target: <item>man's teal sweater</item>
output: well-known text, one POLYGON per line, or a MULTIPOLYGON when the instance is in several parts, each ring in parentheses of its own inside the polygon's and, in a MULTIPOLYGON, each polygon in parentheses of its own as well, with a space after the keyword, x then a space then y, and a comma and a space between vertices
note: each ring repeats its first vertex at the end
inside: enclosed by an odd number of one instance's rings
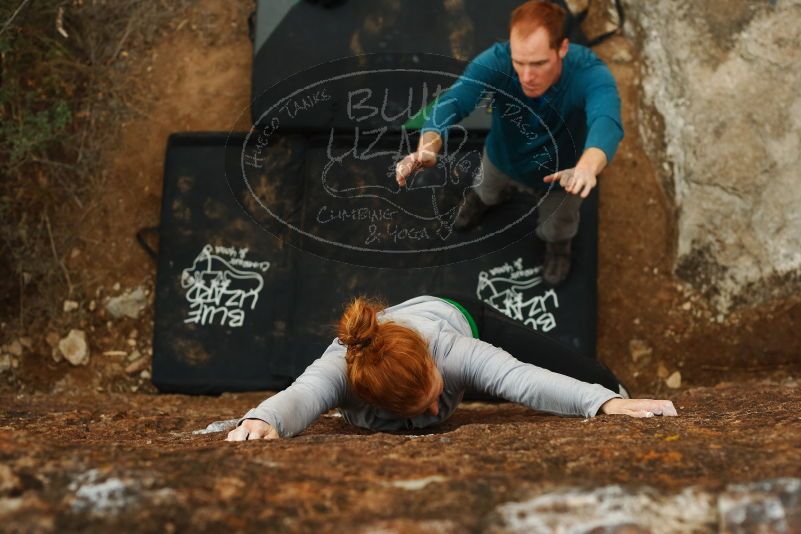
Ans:
POLYGON ((435 130, 443 136, 479 105, 492 114, 491 130, 486 142, 487 155, 494 165, 514 179, 531 187, 548 188, 541 178, 553 172, 574 166, 586 148, 595 147, 603 151, 610 163, 623 136, 620 114, 620 100, 614 78, 606 65, 588 48, 570 43, 559 80, 540 97, 531 99, 523 93, 519 79, 512 65, 509 42, 505 41, 491 46, 472 61, 454 85, 442 93, 424 121, 421 132, 435 130))

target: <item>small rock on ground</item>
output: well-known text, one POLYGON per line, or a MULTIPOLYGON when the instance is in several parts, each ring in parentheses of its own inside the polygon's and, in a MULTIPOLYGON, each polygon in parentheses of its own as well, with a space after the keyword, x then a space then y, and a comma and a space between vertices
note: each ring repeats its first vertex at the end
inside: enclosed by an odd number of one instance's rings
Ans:
POLYGON ((72 329, 67 336, 59 341, 58 346, 60 352, 69 363, 75 366, 88 364, 89 360, 89 351, 85 332, 81 330, 72 329))
POLYGON ((105 306, 108 312, 115 318, 129 317, 130 318, 138 318, 145 307, 147 303, 147 297, 143 288, 139 286, 134 289, 116 297, 112 297, 107 300, 105 306))

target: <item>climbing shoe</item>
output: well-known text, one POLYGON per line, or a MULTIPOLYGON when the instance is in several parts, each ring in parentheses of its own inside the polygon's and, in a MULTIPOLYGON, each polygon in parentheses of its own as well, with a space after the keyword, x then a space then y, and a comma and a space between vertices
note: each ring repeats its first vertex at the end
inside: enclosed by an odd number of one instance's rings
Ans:
POLYGON ((466 231, 477 225, 481 220, 489 208, 480 198, 476 192, 471 189, 466 194, 459 208, 459 211, 454 221, 453 229, 460 232, 466 231))
POLYGON ((571 240, 556 242, 546 242, 545 249, 545 255, 543 267, 543 278, 546 284, 550 287, 557 287, 566 279, 569 274, 571 265, 571 240))

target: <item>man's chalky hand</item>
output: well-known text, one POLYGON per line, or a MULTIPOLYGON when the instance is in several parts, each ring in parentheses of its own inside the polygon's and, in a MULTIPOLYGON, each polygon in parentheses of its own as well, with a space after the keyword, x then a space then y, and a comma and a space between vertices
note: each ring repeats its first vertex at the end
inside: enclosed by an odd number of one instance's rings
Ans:
POLYGON ((569 168, 554 173, 547 176, 543 179, 545 183, 559 182, 568 193, 581 195, 581 198, 586 198, 597 183, 597 178, 592 172, 577 168, 569 168))
POLYGON ((407 178, 416 171, 422 168, 436 166, 437 158, 436 153, 428 150, 419 150, 409 154, 396 165, 396 181, 400 187, 406 186, 407 178))

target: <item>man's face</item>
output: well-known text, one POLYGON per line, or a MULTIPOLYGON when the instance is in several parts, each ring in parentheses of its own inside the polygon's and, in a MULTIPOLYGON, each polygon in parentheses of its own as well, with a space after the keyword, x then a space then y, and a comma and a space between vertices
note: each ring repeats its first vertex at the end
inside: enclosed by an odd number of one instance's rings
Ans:
POLYGON ((514 27, 510 34, 510 46, 513 67, 518 75, 524 94, 529 97, 540 97, 558 80, 562 70, 562 61, 568 51, 568 40, 564 39, 557 50, 550 47, 548 31, 541 26, 525 37, 514 27))

